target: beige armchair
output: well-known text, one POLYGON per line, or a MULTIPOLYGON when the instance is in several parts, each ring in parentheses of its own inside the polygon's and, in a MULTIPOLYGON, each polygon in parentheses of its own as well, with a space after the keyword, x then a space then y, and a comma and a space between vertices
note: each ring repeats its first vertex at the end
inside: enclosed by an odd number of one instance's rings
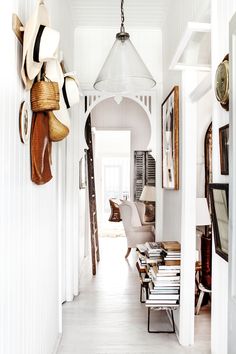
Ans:
POLYGON ((125 257, 126 258, 130 255, 131 248, 135 248, 137 244, 154 241, 155 237, 153 224, 149 225, 148 224, 144 225, 142 224, 139 212, 136 203, 128 201, 124 201, 119 205, 122 220, 125 232, 127 239, 127 244, 128 248, 125 257))

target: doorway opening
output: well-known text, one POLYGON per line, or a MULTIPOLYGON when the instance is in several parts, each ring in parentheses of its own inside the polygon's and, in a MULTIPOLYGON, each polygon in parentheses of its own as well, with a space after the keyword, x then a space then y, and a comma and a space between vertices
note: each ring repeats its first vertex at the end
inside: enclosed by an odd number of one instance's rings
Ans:
POLYGON ((95 176, 97 203, 97 210, 99 234, 100 237, 112 237, 125 236, 122 222, 120 218, 112 218, 113 209, 111 204, 116 202, 119 204, 120 201, 130 199, 130 163, 131 141, 131 134, 130 130, 99 130, 94 127, 93 134, 94 140, 95 176))

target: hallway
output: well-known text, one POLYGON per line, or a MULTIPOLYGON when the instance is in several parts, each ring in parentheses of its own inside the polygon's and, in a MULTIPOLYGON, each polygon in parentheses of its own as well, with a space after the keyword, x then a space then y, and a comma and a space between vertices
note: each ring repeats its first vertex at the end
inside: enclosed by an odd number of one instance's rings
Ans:
MULTIPOLYGON (((126 239, 123 237, 111 238, 105 237, 100 239, 101 260, 98 269, 97 277, 92 277, 90 273, 84 274, 81 278, 80 296, 76 298, 74 302, 63 304, 63 337, 57 354, 153 354, 157 353, 162 354, 178 354, 183 353, 202 354, 206 354, 210 353, 209 346, 209 336, 210 328, 205 329, 201 327, 201 332, 204 336, 198 336, 198 344, 193 348, 185 348, 180 346, 176 337, 174 334, 149 334, 147 331, 147 310, 144 304, 139 303, 139 280, 135 265, 136 256, 134 249, 129 257, 129 261, 125 261, 124 256, 126 249, 126 239)), ((165 313, 161 311, 153 313, 153 326, 158 325, 167 328, 169 321, 165 318, 165 313)), ((199 321, 201 316, 198 316, 199 321)))

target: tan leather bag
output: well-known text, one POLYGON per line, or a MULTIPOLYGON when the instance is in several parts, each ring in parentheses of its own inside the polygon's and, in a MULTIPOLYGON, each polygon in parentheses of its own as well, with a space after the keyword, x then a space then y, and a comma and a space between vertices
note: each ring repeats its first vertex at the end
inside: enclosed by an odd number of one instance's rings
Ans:
POLYGON ((39 113, 34 113, 32 118, 30 150, 31 150, 31 178, 33 182, 39 185, 45 184, 52 179, 51 168, 51 148, 52 144, 49 138, 49 121, 47 112, 37 112, 39 113))

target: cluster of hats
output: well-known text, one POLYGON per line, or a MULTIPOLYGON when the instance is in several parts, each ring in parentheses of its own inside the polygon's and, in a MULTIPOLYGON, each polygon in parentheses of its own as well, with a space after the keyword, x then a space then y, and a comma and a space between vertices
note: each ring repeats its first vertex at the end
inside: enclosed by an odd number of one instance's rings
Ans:
POLYGON ((61 140, 68 135, 70 127, 70 119, 68 109, 79 102, 81 93, 80 92, 79 84, 75 74, 71 73, 64 74, 58 59, 58 49, 60 37, 60 33, 49 26, 49 18, 47 10, 42 0, 37 0, 37 3, 35 11, 26 24, 24 31, 23 50, 23 57, 21 71, 21 76, 27 90, 31 89, 37 76, 39 75, 44 64, 45 77, 50 81, 58 83, 59 91, 59 109, 48 112, 49 120, 49 136, 52 141, 57 141, 61 140), (55 134, 58 130, 61 134, 55 134))
POLYGON ((60 37, 60 33, 50 27, 48 13, 43 0, 37 0, 36 8, 33 14, 28 21, 24 29, 23 50, 23 57, 21 71, 21 76, 27 90, 31 90, 31 108, 34 113, 32 118, 31 131, 31 178, 34 183, 39 184, 45 184, 52 178, 51 167, 51 155, 52 141, 59 141, 65 138, 69 134, 70 126, 70 119, 68 109, 79 102, 81 94, 78 81, 74 73, 68 73, 64 74, 58 59, 58 49, 60 37))

